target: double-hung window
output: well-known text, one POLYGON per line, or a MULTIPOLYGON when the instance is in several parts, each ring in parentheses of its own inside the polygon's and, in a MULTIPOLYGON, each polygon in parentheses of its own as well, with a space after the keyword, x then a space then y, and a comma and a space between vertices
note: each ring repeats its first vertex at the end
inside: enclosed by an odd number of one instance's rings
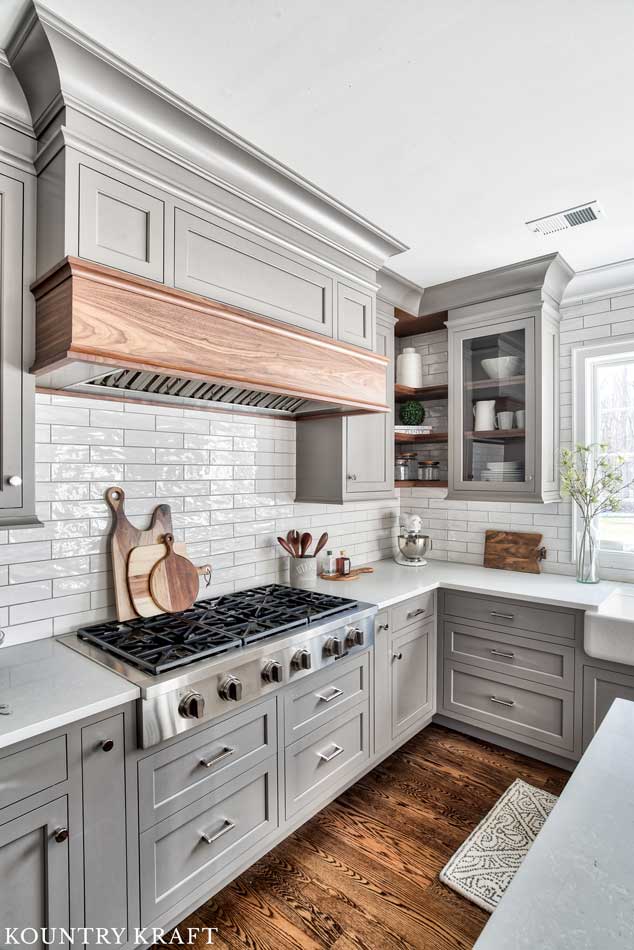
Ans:
MULTIPOLYGON (((605 443, 607 457, 624 456, 624 483, 634 479, 634 337, 615 342, 608 342, 594 346, 585 346, 576 350, 574 356, 575 415, 574 424, 574 443, 605 443)), ((621 493, 621 511, 600 515, 599 522, 600 563, 603 567, 634 569, 634 485, 621 493)))

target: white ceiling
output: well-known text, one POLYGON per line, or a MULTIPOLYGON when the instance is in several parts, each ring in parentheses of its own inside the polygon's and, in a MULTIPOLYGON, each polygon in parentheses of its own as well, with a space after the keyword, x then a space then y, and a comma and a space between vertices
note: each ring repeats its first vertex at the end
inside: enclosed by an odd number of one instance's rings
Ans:
MULTIPOLYGON (((629 0, 536 0, 525 2, 458 0, 246 0, 46 0, 49 7, 112 50, 411 246, 411 251, 391 260, 391 268, 424 286, 559 250, 576 271, 634 256, 634 123, 632 119, 634 4, 629 0), (593 199, 601 200, 607 216, 602 220, 549 238, 529 233, 523 221, 593 199)), ((8 28, 23 0, 1 0, 0 43, 8 28)))

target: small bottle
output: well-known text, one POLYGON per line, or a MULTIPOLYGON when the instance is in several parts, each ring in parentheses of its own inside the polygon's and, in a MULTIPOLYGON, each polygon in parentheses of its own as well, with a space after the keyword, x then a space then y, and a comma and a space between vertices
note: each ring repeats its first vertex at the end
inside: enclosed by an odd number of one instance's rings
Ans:
POLYGON ((345 551, 341 549, 340 555, 336 560, 336 570, 339 575, 344 576, 350 574, 351 566, 351 562, 349 557, 347 557, 345 551))
POLYGON ((326 562, 325 567, 323 573, 328 576, 334 576, 337 572, 336 559, 331 549, 326 551, 326 562))

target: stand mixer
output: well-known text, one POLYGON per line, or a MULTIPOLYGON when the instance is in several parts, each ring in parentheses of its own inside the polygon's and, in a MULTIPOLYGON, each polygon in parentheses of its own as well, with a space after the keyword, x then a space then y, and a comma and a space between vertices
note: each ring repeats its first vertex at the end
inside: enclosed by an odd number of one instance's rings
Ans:
POLYGON ((394 558, 397 563, 405 566, 418 567, 427 564, 424 556, 432 546, 432 539, 427 535, 422 533, 422 520, 420 516, 408 513, 403 513, 399 532, 397 540, 399 549, 394 558))

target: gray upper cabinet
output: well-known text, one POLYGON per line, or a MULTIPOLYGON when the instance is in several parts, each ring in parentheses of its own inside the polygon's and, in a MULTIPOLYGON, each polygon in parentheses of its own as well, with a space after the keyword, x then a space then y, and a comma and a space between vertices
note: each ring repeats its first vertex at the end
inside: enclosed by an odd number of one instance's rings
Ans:
POLYGON ((337 286, 337 338, 342 341, 372 350, 374 350, 375 332, 375 301, 371 294, 365 293, 340 281, 337 286))
POLYGON ((84 258, 160 282, 164 281, 164 201, 142 190, 141 181, 138 188, 122 180, 123 176, 112 177, 82 164, 79 168, 79 255, 84 258))
MULTIPOLYGON (((5 934, 9 928, 16 928, 18 933, 25 928, 33 928, 37 935, 36 941, 32 943, 29 935, 29 945, 39 950, 45 950, 43 928, 69 928, 69 854, 67 797, 62 797, 0 825, 0 932, 5 934)), ((55 941, 55 947, 68 947, 68 941, 55 941)))
POLYGON ((191 214, 177 208, 175 212, 175 285, 180 288, 309 330, 333 337, 333 278, 290 256, 279 253, 238 231, 191 214))
POLYGON ((558 498, 559 419, 558 398, 559 335, 558 314, 531 292, 504 300, 461 308, 449 313, 449 498, 462 500, 495 498, 513 501, 552 501, 558 498))
POLYGON ((394 491, 393 470, 393 373, 394 339, 392 322, 377 321, 377 351, 390 359, 387 378, 387 389, 390 406, 389 413, 373 413, 300 421, 297 426, 296 481, 296 500, 303 502, 319 502, 341 504, 347 501, 380 499, 392 496, 394 491))
POLYGON ((34 492, 34 378, 27 373, 33 358, 33 302, 28 287, 34 276, 35 257, 34 244, 34 212, 35 178, 0 163, 0 323, 1 341, 0 364, 0 405, 2 409, 0 423, 0 526, 36 524, 34 492))

